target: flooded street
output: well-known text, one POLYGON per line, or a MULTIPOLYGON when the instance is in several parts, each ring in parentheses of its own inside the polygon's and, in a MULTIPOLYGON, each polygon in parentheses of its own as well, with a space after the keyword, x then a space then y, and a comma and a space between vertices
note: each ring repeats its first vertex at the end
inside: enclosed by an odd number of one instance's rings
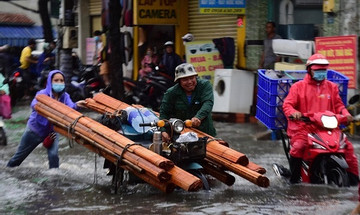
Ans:
MULTIPOLYGON (((75 143, 73 148, 69 147, 68 140, 62 137, 59 151, 60 169, 48 169, 48 160, 45 148, 40 145, 30 154, 20 167, 12 168, 6 168, 7 162, 15 152, 25 127, 26 120, 30 113, 29 105, 23 105, 14 108, 13 119, 5 121, 8 138, 8 146, 0 146, 0 214, 123 214, 180 214, 184 215, 223 214, 323 214, 349 214, 357 203, 357 187, 341 188, 319 185, 289 185, 274 174, 271 167, 272 163, 278 163, 288 166, 280 141, 262 140, 256 140, 256 134, 266 131, 265 127, 260 124, 239 124, 215 122, 218 136, 228 142, 231 147, 247 155, 249 160, 264 167, 267 171, 266 175, 270 180, 270 185, 267 189, 259 187, 238 176, 234 185, 230 187, 215 181, 210 192, 202 191, 191 193, 181 190, 176 190, 170 194, 165 194, 147 184, 130 185, 120 190, 118 194, 112 193, 111 179, 102 167, 104 159, 95 154, 84 147, 75 143)), ((360 140, 352 140, 357 155, 360 156, 360 140)), ((85 113, 95 117, 99 115, 93 113, 85 113)))

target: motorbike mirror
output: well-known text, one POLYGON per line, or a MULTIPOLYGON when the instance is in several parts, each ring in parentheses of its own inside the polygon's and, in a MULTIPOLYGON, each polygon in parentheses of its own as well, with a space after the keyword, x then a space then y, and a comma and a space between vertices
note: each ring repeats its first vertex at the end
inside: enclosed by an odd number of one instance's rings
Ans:
POLYGON ((185 126, 188 127, 192 127, 192 121, 190 120, 185 120, 185 126))
POLYGON ((349 101, 349 105, 350 103, 351 105, 357 103, 360 99, 360 95, 358 94, 353 96, 352 96, 349 101))
POLYGON ((324 127, 329 129, 333 129, 338 127, 338 121, 336 117, 334 116, 329 116, 323 115, 321 116, 321 120, 322 122, 324 127))

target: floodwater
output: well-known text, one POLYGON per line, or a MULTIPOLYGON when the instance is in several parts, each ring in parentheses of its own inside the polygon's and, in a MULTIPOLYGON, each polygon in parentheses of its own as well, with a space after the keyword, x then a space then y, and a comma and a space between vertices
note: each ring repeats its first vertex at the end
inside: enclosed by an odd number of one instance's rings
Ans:
MULTIPOLYGON (((165 194, 147 184, 129 185, 120 189, 118 193, 114 194, 110 176, 106 176, 106 171, 102 167, 104 159, 80 145, 75 144, 73 148, 69 147, 67 139, 63 138, 59 148, 60 164, 60 169, 48 169, 47 151, 40 144, 18 168, 6 168, 6 164, 16 150, 30 112, 30 107, 26 104, 14 108, 13 118, 6 121, 6 130, 8 137, 8 146, 0 146, 0 214, 129 214, 179 214, 183 215, 228 214, 266 214, 270 215, 277 214, 348 214, 357 205, 357 187, 339 188, 330 186, 305 184, 297 185, 289 185, 272 172, 271 163, 288 164, 282 148, 281 142, 269 140, 256 140, 257 135, 267 130, 262 124, 239 124, 215 122, 219 137, 228 142, 232 148, 246 154, 249 160, 264 167, 267 171, 266 175, 270 180, 270 185, 267 189, 259 187, 238 176, 234 185, 230 187, 221 183, 213 182, 211 191, 202 191, 191 193, 181 190, 176 190, 170 194, 165 194)), ((353 142, 357 155, 360 155, 360 148, 359 141, 355 140, 353 142)), ((95 113, 87 113, 92 117, 97 117, 95 113)))

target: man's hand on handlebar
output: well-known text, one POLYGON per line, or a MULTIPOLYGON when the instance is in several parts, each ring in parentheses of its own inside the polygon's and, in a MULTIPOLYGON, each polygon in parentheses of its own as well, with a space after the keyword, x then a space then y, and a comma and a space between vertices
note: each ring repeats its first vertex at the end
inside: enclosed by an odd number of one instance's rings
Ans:
POLYGON ((162 141, 167 143, 170 142, 170 137, 168 133, 166 132, 162 132, 162 141))
POLYGON ((347 122, 350 123, 350 122, 354 121, 354 117, 352 115, 348 115, 347 118, 347 122))
POLYGON ((292 118, 295 119, 299 119, 303 116, 302 115, 301 113, 297 111, 298 112, 295 112, 292 114, 291 115, 292 118))
POLYGON ((192 123, 192 127, 199 127, 201 123, 201 120, 195 117, 194 117, 191 119, 192 123))

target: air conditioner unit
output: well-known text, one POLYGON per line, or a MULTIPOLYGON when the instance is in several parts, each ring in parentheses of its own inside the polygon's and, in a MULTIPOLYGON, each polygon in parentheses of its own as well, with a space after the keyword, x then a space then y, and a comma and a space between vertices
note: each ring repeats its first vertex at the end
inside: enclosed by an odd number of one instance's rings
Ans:
POLYGON ((63 41, 63 47, 61 47, 65 49, 70 48, 77 48, 78 46, 78 29, 79 28, 75 27, 66 26, 62 28, 64 28, 63 41))
POLYGON ((307 59, 311 56, 313 52, 314 42, 312 41, 291 40, 286 39, 276 39, 272 40, 272 46, 274 53, 278 55, 298 57, 302 59, 307 59))

